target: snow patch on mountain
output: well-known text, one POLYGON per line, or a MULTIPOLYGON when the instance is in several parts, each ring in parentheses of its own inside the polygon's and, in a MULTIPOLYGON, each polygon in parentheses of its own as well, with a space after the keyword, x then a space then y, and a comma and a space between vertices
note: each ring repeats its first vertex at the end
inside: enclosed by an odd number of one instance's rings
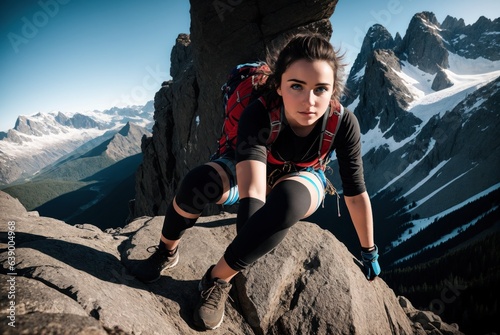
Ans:
POLYGON ((40 136, 19 134, 22 140, 21 143, 6 141, 0 141, 0 151, 8 154, 12 158, 28 157, 42 152, 48 148, 60 145, 66 143, 82 143, 102 135, 107 130, 93 129, 87 129, 83 130, 62 126, 58 128, 58 133, 45 134, 40 136))
POLYGON ((417 190, 440 171, 449 161, 449 159, 441 162, 433 169, 430 171, 427 177, 423 179, 417 184, 404 194, 402 197, 407 197, 411 194, 417 190))
POLYGON ((405 86, 409 89, 413 96, 414 101, 422 98, 429 94, 431 94, 434 92, 431 88, 432 83, 434 79, 435 75, 427 73, 412 65, 406 61, 402 61, 401 64, 401 71, 393 70, 403 81, 406 85, 405 86))
POLYGON ((151 128, 151 124, 153 119, 153 111, 148 111, 143 109, 142 106, 130 106, 132 107, 120 108, 113 108, 108 110, 102 111, 97 111, 86 112, 85 114, 100 123, 108 127, 115 128, 120 128, 128 122, 131 122, 138 126, 145 128, 151 128))
MULTIPOLYGON (((425 159, 425 158, 432 150, 436 142, 433 138, 431 141, 428 147, 426 152, 422 157, 421 159, 415 161, 407 166, 405 170, 400 174, 398 176, 394 178, 376 193, 375 194, 375 195, 383 191, 405 176, 408 173, 414 169, 421 161, 425 159)), ((400 158, 404 159, 406 155, 406 153, 400 158)))
POLYGON ((476 167, 474 165, 472 168, 461 174, 456 177, 443 185, 426 196, 420 200, 416 201, 416 206, 412 208, 409 212, 410 212, 416 209, 433 197, 438 193, 450 185, 464 176, 476 167))
POLYGON ((420 253, 424 250, 435 247, 452 239, 466 230, 475 224, 487 215, 493 212, 498 209, 498 206, 495 206, 485 213, 484 213, 471 221, 465 224, 460 227, 455 229, 451 232, 443 236, 434 242, 425 246, 420 250, 416 252, 410 254, 394 262, 395 265, 409 259, 414 256, 420 253))
MULTIPOLYGON (((392 242, 392 247, 395 247, 404 242, 412 237, 421 230, 426 228, 436 220, 447 215, 452 212, 457 210, 471 202, 472 202, 500 188, 500 183, 498 183, 485 190, 450 208, 433 216, 427 218, 416 220, 410 221, 412 227, 407 229, 401 236, 398 240, 392 242)), ((436 241, 439 241, 444 237, 438 236, 436 241)), ((460 233, 457 229, 456 234, 460 233)), ((457 236, 454 235, 450 237, 457 236)))
POLYGON ((411 84, 415 99, 409 104, 408 111, 412 113, 423 121, 422 126, 432 117, 438 113, 442 116, 445 112, 452 109, 469 94, 500 76, 500 61, 490 61, 483 58, 474 60, 469 59, 451 53, 449 54, 450 68, 444 70, 446 74, 454 84, 452 87, 435 92, 430 88, 434 77, 422 71, 408 63, 404 61, 403 72, 398 74, 407 82, 411 84))
MULTIPOLYGON (((384 132, 381 131, 378 125, 373 129, 369 130, 363 137, 362 144, 362 155, 381 146, 388 148, 391 152, 396 150, 413 140, 432 117, 438 114, 442 117, 446 112, 451 110, 469 95, 481 87, 489 83, 500 76, 500 61, 492 61, 481 58, 473 60, 469 59, 450 53, 449 55, 450 65, 450 69, 444 70, 454 85, 446 89, 441 90, 437 92, 431 89, 432 82, 435 76, 422 71, 405 61, 402 64, 401 71, 393 70, 406 84, 413 96, 413 100, 409 105, 407 111, 413 114, 423 121, 416 129, 413 135, 398 142, 392 138, 385 138, 384 136, 390 129, 384 132)), ((358 103, 352 103, 349 108, 356 107, 358 103)), ((478 100, 477 104, 482 103, 478 100)), ((470 111, 474 111, 471 107, 470 111)))

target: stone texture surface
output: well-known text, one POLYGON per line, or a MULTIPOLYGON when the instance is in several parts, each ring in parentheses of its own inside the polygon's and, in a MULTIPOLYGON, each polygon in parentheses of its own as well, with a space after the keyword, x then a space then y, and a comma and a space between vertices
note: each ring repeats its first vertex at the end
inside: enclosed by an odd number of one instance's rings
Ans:
POLYGON ((412 19, 400 46, 400 54, 404 54, 409 63, 416 66, 423 71, 434 75, 441 68, 445 69, 449 67, 448 52, 442 38, 439 33, 439 29, 440 25, 435 16, 432 12, 422 12, 416 14, 412 19))
POLYGON ((453 86, 453 82, 449 79, 446 73, 443 69, 439 69, 432 83, 432 84, 431 88, 435 91, 437 91, 448 88, 452 86, 453 86))
MULTIPOLYGON (((366 66, 368 59, 375 50, 382 49, 392 50, 396 47, 397 43, 385 27, 379 24, 375 24, 368 30, 364 38, 359 52, 352 66, 346 82, 346 87, 344 100, 342 102, 345 106, 349 106, 359 96, 360 84, 364 76, 366 66)), ((400 41, 401 37, 398 35, 400 41)))
MULTIPOLYGON (((235 234, 235 214, 227 214, 202 217, 198 225, 186 233, 180 246, 180 263, 154 283, 146 285, 136 280, 128 271, 136 262, 149 256, 146 247, 157 244, 164 217, 140 217, 123 228, 109 229, 104 232, 89 224, 73 226, 26 211, 18 201, 5 193, 0 192, 0 221, 2 225, 2 240, 0 258, 2 264, 1 275, 0 332, 7 334, 198 334, 192 322, 192 313, 198 297, 197 283, 209 266, 217 261, 235 234), (15 222, 15 249, 13 269, 8 269, 7 222, 15 222), (15 303, 15 329, 7 324, 11 302, 15 303), (9 297, 9 282, 13 277, 15 282, 15 297, 9 297)), ((217 334, 417 334, 437 334, 435 329, 447 330, 446 334, 461 334, 456 327, 444 324, 436 315, 414 309, 406 299, 396 297, 391 289, 379 278, 373 282, 368 282, 361 271, 360 262, 332 234, 312 223, 300 222, 292 228, 281 245, 235 278, 231 298, 226 305, 226 315, 222 327, 210 333, 217 334)))

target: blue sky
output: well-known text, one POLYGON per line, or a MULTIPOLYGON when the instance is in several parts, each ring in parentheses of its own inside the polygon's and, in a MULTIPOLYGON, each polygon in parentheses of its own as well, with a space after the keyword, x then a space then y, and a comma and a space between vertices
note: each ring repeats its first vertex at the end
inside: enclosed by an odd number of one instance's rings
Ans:
MULTIPOLYGON (((0 132, 14 127, 17 116, 54 111, 77 112, 143 103, 153 98, 163 80, 169 79, 169 62, 171 50, 179 33, 190 33, 189 0, 105 0, 101 1, 83 0, 3 0, 0 5, 0 90, 0 132)), ((445 1, 441 0, 340 0, 331 21, 334 29, 332 43, 346 52, 348 62, 355 59, 365 33, 370 26, 376 23, 384 25, 394 37, 397 31, 403 36, 412 16, 418 12, 426 10, 434 12, 441 23, 447 15, 465 19, 466 24, 472 24, 482 15, 492 19, 500 16, 500 2, 496 0, 482 0, 480 5, 471 5, 470 0, 445 1)))

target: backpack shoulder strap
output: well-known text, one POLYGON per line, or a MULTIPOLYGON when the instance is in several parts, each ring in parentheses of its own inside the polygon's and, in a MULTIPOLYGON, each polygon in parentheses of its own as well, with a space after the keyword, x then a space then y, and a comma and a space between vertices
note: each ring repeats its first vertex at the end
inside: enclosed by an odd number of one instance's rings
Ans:
MULTIPOLYGON (((344 107, 336 100, 331 102, 330 105, 322 120, 322 129, 320 137, 318 152, 318 157, 313 162, 307 163, 303 166, 310 166, 311 163, 315 168, 319 168, 325 170, 329 160, 329 153, 333 144, 334 138, 339 128, 344 111, 344 107)), ((276 104, 269 112, 270 118, 270 134, 266 143, 268 145, 272 144, 277 138, 281 129, 282 122, 284 115, 284 108, 282 104, 280 105, 276 104)), ((268 161, 274 164, 278 164, 283 162, 276 160, 269 152, 268 157, 268 161)), ((261 96, 258 100, 266 107, 267 105, 265 99, 261 96)), ((304 164, 297 164, 298 166, 302 166, 304 164)))
MULTIPOLYGON (((283 114, 284 113, 282 104, 281 106, 276 104, 276 106, 272 106, 269 112, 270 122, 270 133, 266 143, 268 145, 272 144, 277 138, 281 129, 283 114)), ((262 96, 258 98, 265 108, 267 106, 265 99, 262 96)))
POLYGON ((320 146, 318 152, 319 161, 318 163, 320 168, 324 169, 328 163, 327 156, 332 147, 334 138, 340 126, 340 121, 343 115, 344 111, 344 107, 336 100, 332 100, 330 104, 329 109, 325 114, 323 121, 323 128, 321 133, 320 142, 320 146))

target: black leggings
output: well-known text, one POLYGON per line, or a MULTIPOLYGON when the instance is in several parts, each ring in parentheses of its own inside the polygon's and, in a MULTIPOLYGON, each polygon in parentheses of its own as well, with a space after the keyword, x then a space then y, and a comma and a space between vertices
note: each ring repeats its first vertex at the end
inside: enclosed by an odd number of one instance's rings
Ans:
POLYGON ((248 202, 255 210, 258 206, 257 201, 262 206, 252 214, 250 209, 248 220, 239 227, 238 234, 226 250, 224 257, 229 266, 235 270, 241 271, 248 267, 259 258, 271 251, 282 241, 291 227, 305 216, 310 206, 311 198, 308 189, 302 184, 296 181, 290 180, 286 180, 277 184, 271 191, 267 197, 265 205, 257 199, 247 198, 241 200, 238 214, 242 211, 248 202))
MULTIPOLYGON (((245 269, 258 259, 275 248, 283 239, 290 228, 305 216, 310 207, 311 197, 306 186, 294 180, 284 180, 273 187, 266 199, 265 203, 253 198, 245 198, 240 200, 237 223, 237 236, 227 248, 224 257, 229 266, 235 270, 240 271, 245 269)), ((178 206, 185 211, 192 214, 201 214, 206 204, 218 202, 223 192, 221 179, 215 169, 207 165, 203 165, 191 170, 184 179, 180 186, 175 200, 178 206)), ((197 219, 187 219, 178 214, 171 203, 168 207, 161 235, 168 239, 175 240, 180 239, 184 232, 195 224, 197 219)))
MULTIPOLYGON (((200 165, 192 170, 185 176, 178 189, 175 199, 176 204, 183 210, 188 213, 193 214, 200 215, 207 204, 212 203, 216 203, 221 197, 223 193, 223 187, 221 178, 215 169, 208 165, 200 165)), ((192 219, 183 217, 174 209, 172 200, 167 209, 162 230, 162 235, 166 238, 172 240, 177 240, 181 238, 185 231, 196 223, 197 219, 192 219)))

